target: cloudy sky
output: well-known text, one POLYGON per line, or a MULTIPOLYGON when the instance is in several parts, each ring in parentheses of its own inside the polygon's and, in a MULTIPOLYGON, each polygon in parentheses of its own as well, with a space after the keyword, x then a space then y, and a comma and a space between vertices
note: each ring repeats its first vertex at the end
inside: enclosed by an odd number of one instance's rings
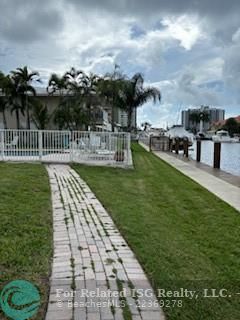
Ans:
POLYGON ((162 103, 157 105, 147 104, 138 110, 138 123, 149 121, 155 126, 167 126, 180 121, 180 111, 186 108, 202 105, 207 105, 226 108, 226 116, 240 115, 240 0, 234 0, 126 0, 19 0, 0 0, 1 19, 0 24, 0 69, 6 73, 20 66, 28 65, 32 70, 38 70, 43 80, 47 81, 49 74, 53 72, 61 74, 72 66, 77 68, 102 74, 113 69, 115 63, 121 66, 122 71, 130 77, 137 72, 143 72, 147 84, 159 87, 162 94, 162 103))

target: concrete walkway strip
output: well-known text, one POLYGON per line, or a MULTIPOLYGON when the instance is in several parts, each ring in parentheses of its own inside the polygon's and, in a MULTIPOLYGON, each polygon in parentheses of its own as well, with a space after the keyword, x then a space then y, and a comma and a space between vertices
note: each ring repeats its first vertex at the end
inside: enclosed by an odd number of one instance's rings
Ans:
POLYGON ((78 174, 67 165, 48 165, 47 169, 49 174, 52 196, 54 232, 54 256, 53 260, 49 302, 46 320, 122 320, 126 319, 130 313, 132 320, 161 320, 165 319, 152 288, 145 274, 133 253, 121 235, 107 212, 78 174))
POLYGON ((180 160, 165 152, 159 152, 154 152, 155 156, 156 155, 161 159, 168 163, 175 168, 201 185, 202 186, 230 205, 237 210, 240 211, 240 188, 212 175, 203 170, 199 169, 187 162, 180 160))

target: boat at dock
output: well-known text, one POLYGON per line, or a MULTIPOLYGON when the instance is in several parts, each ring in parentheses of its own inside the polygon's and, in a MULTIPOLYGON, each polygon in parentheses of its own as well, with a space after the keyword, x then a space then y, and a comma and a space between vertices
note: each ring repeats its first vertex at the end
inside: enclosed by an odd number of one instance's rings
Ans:
POLYGON ((212 136, 212 141, 217 142, 234 143, 238 143, 240 142, 240 138, 238 137, 230 137, 229 132, 225 130, 221 130, 217 131, 215 135, 212 136))
POLYGON ((196 140, 212 140, 212 134, 206 133, 198 132, 195 137, 196 140))
POLYGON ((181 150, 183 149, 184 141, 187 140, 188 142, 188 147, 190 147, 193 145, 194 139, 194 135, 191 133, 185 130, 185 128, 181 125, 175 125, 171 127, 165 134, 171 141, 172 139, 172 146, 173 150, 174 150, 177 139, 179 143, 179 150, 181 150))

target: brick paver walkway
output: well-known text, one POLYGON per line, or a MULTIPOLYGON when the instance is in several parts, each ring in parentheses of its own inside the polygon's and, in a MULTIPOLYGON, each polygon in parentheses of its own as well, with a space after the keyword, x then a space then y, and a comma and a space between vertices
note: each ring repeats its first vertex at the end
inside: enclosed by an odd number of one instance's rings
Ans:
POLYGON ((141 320, 161 320, 165 318, 158 304, 152 289, 139 263, 104 208, 78 174, 67 165, 48 165, 47 169, 49 174, 52 193, 54 228, 54 254, 52 270, 50 295, 46 320, 119 320, 124 319, 141 320))

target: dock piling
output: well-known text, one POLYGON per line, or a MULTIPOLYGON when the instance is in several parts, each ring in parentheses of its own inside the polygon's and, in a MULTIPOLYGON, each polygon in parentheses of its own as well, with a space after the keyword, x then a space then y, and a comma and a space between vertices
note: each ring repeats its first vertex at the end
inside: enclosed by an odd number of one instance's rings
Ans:
POLYGON ((221 143, 219 142, 215 142, 214 145, 214 162, 213 164, 214 168, 219 169, 220 169, 221 155, 221 143))
POLYGON ((197 140, 197 144, 196 155, 196 161, 199 162, 201 161, 201 141, 199 140, 197 140))
POLYGON ((179 138, 175 138, 175 153, 178 154, 179 154, 179 145, 180 143, 179 138))
POLYGON ((188 151, 189 143, 188 139, 184 139, 183 142, 183 148, 185 157, 187 157, 188 159, 189 153, 189 149, 188 151))

